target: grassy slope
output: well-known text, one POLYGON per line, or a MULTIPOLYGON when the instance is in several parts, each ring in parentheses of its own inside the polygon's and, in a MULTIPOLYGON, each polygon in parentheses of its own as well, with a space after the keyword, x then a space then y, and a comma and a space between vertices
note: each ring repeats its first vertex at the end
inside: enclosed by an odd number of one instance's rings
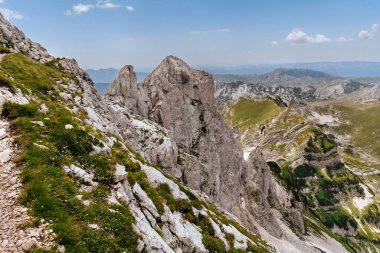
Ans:
POLYGON ((348 124, 342 124, 336 129, 342 133, 351 135, 354 142, 356 146, 364 150, 367 150, 377 157, 380 157, 380 104, 375 104, 371 105, 334 105, 334 109, 340 113, 340 117, 343 122, 348 121, 348 124))
POLYGON ((284 110, 278 106, 270 99, 266 99, 258 101, 242 98, 230 107, 226 117, 229 122, 231 126, 239 128, 242 132, 247 129, 255 130, 255 127, 259 124, 271 118, 276 116, 284 110))

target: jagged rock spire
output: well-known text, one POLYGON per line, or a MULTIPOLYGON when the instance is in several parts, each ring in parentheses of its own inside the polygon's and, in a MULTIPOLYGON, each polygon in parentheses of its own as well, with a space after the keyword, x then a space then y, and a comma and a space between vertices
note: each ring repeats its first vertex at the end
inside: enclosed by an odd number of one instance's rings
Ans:
POLYGON ((106 94, 108 96, 122 96, 126 98, 130 96, 130 91, 133 89, 137 82, 137 79, 136 74, 133 69, 133 66, 129 65, 126 65, 121 69, 117 78, 113 81, 108 90, 106 94))

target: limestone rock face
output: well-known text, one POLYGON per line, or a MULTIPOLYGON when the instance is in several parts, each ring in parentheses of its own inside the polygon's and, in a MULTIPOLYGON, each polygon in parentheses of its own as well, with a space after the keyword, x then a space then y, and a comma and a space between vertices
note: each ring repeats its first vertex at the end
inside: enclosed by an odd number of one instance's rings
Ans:
MULTIPOLYGON (((255 152, 250 161, 244 161, 238 132, 231 129, 223 117, 219 115, 214 106, 214 81, 212 76, 206 72, 195 70, 180 59, 170 55, 141 83, 136 83, 136 78, 132 67, 128 65, 123 68, 119 75, 111 85, 105 97, 106 103, 118 108, 126 113, 131 112, 151 121, 155 122, 167 131, 173 151, 164 156, 157 152, 145 152, 145 158, 162 167, 171 175, 180 179, 191 188, 201 191, 210 197, 224 208, 238 216, 248 228, 255 231, 255 221, 259 221, 259 225, 264 227, 278 238, 283 235, 271 209, 276 209, 290 216, 289 220, 303 232, 302 205, 293 208, 293 195, 282 188, 272 175, 268 166, 260 151, 255 152)), ((135 145, 136 150, 140 151, 141 146, 135 145)))
POLYGON ((119 101, 123 103, 123 105, 133 112, 137 114, 139 110, 143 110, 144 106, 142 104, 145 99, 146 101, 146 94, 144 89, 139 85, 137 85, 137 79, 136 74, 133 69, 133 66, 127 65, 122 68, 117 78, 113 81, 108 90, 105 97, 113 101, 119 101))
POLYGON ((245 164, 240 183, 240 193, 241 199, 240 210, 238 211, 240 220, 248 227, 254 231, 254 226, 252 222, 256 221, 271 234, 278 238, 284 237, 284 232, 279 221, 276 217, 277 210, 287 218, 287 222, 291 223, 294 227, 298 228, 300 232, 305 233, 305 227, 302 214, 303 207, 301 203, 296 201, 293 195, 285 190, 272 175, 270 169, 265 160, 260 149, 258 149, 251 153, 249 160, 245 164))
POLYGON ((53 58, 48 54, 45 48, 43 48, 40 44, 36 43, 25 37, 24 33, 16 27, 8 22, 0 12, 0 43, 8 46, 12 52, 20 52, 38 61, 44 62, 49 60, 53 58))
POLYGON ((223 118, 219 115, 214 107, 214 82, 212 76, 205 72, 192 69, 182 60, 173 56, 169 56, 146 78, 142 84, 136 84, 135 74, 130 66, 124 67, 117 78, 112 84, 105 97, 110 100, 114 99, 119 102, 124 100, 124 105, 132 111, 158 124, 168 130, 169 137, 175 142, 179 150, 174 171, 176 171, 175 177, 180 178, 193 189, 203 191, 229 211, 239 201, 238 191, 232 191, 238 186, 242 169, 242 154, 237 132, 232 131, 223 118))

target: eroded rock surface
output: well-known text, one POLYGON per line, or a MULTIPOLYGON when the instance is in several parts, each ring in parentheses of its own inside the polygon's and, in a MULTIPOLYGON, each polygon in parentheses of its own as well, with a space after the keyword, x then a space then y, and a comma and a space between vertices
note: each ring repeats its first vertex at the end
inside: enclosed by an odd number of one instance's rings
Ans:
MULTIPOLYGON (((260 224, 277 236, 281 236, 282 232, 272 214, 271 208, 276 208, 289 215, 293 224, 303 232, 304 228, 301 204, 296 207, 292 206, 293 196, 281 187, 274 178, 260 152, 249 161, 244 161, 237 131, 231 129, 223 118, 219 115, 214 106, 214 81, 212 76, 205 72, 193 69, 182 60, 173 56, 169 56, 141 83, 137 83, 132 67, 128 65, 122 69, 119 75, 111 85, 105 97, 106 103, 136 114, 155 122, 166 129, 176 152, 170 154, 171 159, 176 154, 176 159, 165 169, 173 176, 180 179, 191 188, 202 191, 227 210, 232 212, 242 220, 246 226, 255 231, 254 220, 259 220, 260 224), (268 198, 273 199, 275 206, 270 205, 268 198)), ((165 157, 160 157, 154 154, 148 154, 148 160, 154 161, 159 165, 164 162, 165 157)))

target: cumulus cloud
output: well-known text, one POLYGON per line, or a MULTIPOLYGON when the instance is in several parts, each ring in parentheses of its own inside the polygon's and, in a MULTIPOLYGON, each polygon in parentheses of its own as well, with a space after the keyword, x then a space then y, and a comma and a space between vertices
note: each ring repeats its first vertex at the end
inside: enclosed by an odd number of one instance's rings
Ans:
POLYGON ((84 4, 80 3, 78 4, 73 6, 72 9, 72 13, 74 13, 78 15, 80 15, 80 14, 88 12, 94 8, 94 5, 90 4, 84 4))
POLYGON ((127 5, 126 8, 128 11, 134 11, 134 7, 129 5, 127 5))
POLYGON ((214 33, 227 33, 233 31, 230 29, 226 28, 222 28, 222 29, 206 30, 190 31, 189 33, 193 35, 206 35, 214 33))
POLYGON ((98 2, 96 6, 100 8, 107 9, 121 8, 120 7, 122 6, 112 3, 112 1, 110 0, 102 0, 98 1, 98 2))
POLYGON ((296 27, 293 31, 288 34, 285 40, 290 43, 293 44, 304 44, 311 43, 318 44, 323 43, 330 42, 333 40, 322 34, 318 34, 315 36, 310 36, 301 30, 297 28, 296 27))
POLYGON ((19 12, 6 8, 0 8, 0 11, 3 15, 5 19, 10 20, 14 19, 19 20, 23 18, 23 17, 19 12))
POLYGON ((278 41, 271 41, 271 45, 274 46, 278 46, 279 45, 278 41))
MULTIPOLYGON (((78 15, 91 11, 91 10, 96 8, 103 9, 111 9, 120 8, 123 6, 113 3, 112 0, 99 0, 95 5, 91 4, 84 4, 80 3, 76 5, 73 6, 71 10, 66 10, 65 13, 66 16, 70 16, 74 14, 78 15)), ((127 4, 126 9, 129 11, 133 11, 134 9, 132 6, 128 5, 127 4)))
POLYGON ((359 39, 372 39, 374 37, 378 30, 379 26, 378 24, 374 24, 372 25, 370 30, 361 30, 358 34, 359 39))

